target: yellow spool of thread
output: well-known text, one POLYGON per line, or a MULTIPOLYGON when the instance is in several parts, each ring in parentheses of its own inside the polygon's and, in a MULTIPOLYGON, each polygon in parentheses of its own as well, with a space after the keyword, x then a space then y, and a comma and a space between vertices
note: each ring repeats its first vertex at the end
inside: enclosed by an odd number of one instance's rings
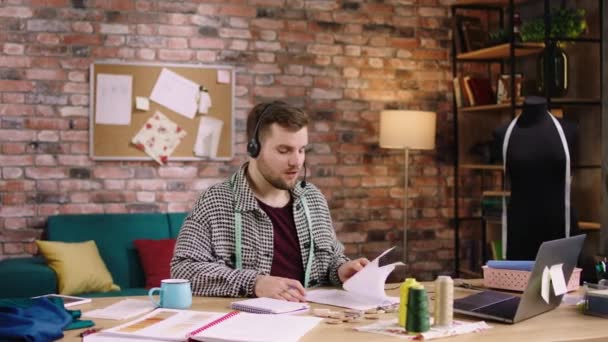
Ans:
POLYGON ((398 325, 404 328, 406 327, 407 313, 407 308, 409 292, 409 287, 420 285, 415 278, 406 278, 406 280, 401 284, 400 289, 400 297, 399 316, 398 325))

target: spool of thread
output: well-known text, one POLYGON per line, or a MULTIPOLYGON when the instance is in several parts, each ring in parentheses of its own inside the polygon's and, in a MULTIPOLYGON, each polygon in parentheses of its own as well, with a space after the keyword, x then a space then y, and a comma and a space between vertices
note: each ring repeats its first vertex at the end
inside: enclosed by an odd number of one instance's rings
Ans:
POLYGON ((434 324, 437 326, 448 326, 452 324, 453 320, 453 311, 454 289, 454 284, 452 278, 448 276, 439 276, 435 282, 435 290, 434 313, 434 324))
POLYGON ((415 278, 406 278, 406 280, 401 284, 400 289, 400 296, 399 317, 398 322, 399 326, 406 328, 407 312, 407 306, 408 302, 409 290, 412 286, 419 285, 415 278))
POLYGON ((430 329, 428 305, 428 300, 426 290, 420 285, 409 287, 409 292, 407 310, 406 329, 409 334, 416 334, 428 331, 430 329))

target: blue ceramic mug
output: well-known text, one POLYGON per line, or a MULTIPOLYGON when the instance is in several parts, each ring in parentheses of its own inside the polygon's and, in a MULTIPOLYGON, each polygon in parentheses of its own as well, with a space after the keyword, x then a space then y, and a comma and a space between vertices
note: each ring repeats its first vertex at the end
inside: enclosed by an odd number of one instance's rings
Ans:
POLYGON ((161 281, 161 287, 157 287, 150 289, 148 294, 153 303, 157 306, 162 308, 183 309, 187 309, 191 307, 192 303, 192 295, 190 281, 186 279, 165 279, 161 281), (159 292, 160 301, 156 301, 154 297, 154 292, 159 292))

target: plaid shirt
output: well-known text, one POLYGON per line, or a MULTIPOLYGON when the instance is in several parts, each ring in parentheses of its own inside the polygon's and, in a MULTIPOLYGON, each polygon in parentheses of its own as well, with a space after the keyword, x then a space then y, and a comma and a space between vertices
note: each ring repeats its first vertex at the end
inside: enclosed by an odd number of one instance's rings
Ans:
MULTIPOLYGON (((235 175, 233 184, 228 180, 211 187, 200 196, 192 211, 185 220, 179 234, 171 265, 171 277, 190 279, 193 294, 201 296, 253 296, 256 276, 270 274, 273 257, 273 228, 271 220, 259 206, 245 176, 247 166, 246 162, 235 175), (237 270, 235 266, 235 210, 242 211, 242 270, 237 270)), ((293 214, 301 251, 302 264, 306 265, 310 247, 310 232, 301 199, 305 195, 311 216, 314 245, 314 255, 309 286, 316 286, 332 284, 341 285, 337 271, 340 266, 349 260, 344 254, 344 247, 336 238, 326 200, 320 191, 309 182, 303 189, 299 184, 290 191, 293 201, 293 214)))

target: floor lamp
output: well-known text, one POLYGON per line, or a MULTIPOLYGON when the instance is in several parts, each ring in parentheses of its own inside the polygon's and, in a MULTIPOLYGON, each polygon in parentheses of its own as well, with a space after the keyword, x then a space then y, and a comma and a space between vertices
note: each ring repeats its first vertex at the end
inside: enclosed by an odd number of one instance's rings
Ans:
POLYGON ((403 262, 407 264, 407 232, 408 224, 407 220, 408 204, 408 192, 409 150, 413 149, 417 150, 434 149, 435 145, 436 119, 436 113, 424 111, 396 110, 386 110, 381 112, 380 119, 380 126, 379 141, 380 147, 392 149, 403 149, 405 157, 404 162, 404 189, 403 222, 403 262))

